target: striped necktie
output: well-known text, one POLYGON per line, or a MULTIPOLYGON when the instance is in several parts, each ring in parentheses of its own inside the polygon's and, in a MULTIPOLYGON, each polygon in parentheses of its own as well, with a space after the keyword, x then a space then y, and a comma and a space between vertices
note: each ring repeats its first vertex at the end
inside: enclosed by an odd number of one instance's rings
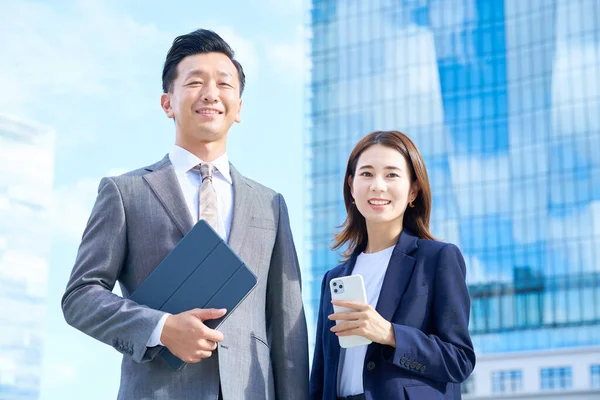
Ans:
POLYGON ((199 219, 204 219, 217 232, 217 196, 212 181, 215 168, 212 164, 206 163, 198 165, 197 169, 199 169, 202 181, 199 191, 199 219))

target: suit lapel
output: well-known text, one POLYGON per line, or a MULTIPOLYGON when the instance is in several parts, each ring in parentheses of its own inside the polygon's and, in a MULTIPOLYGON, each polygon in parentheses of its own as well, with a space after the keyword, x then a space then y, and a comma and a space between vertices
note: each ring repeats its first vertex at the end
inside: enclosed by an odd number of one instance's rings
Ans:
MULTIPOLYGON (((375 310, 387 321, 392 321, 392 317, 399 306, 402 297, 408 286, 414 270, 416 259, 410 255, 417 249, 417 238, 407 231, 403 229, 397 244, 392 253, 385 275, 378 302, 375 310)), ((374 349, 374 343, 368 346, 367 358, 374 349)))
POLYGON ((229 245, 235 252, 239 254, 242 248, 245 238, 248 233, 248 226, 254 211, 255 202, 251 186, 245 178, 230 164, 230 171, 232 179, 234 196, 233 201, 233 212, 231 229, 229 237, 229 245))
POLYGON ((181 188, 178 181, 173 167, 167 155, 162 161, 146 169, 153 172, 142 176, 143 177, 159 200, 174 223, 184 236, 190 230, 193 226, 193 222, 188 208, 185 202, 181 188))
POLYGON ((385 275, 376 309, 380 315, 387 320, 391 321, 393 314, 398 307, 402 296, 407 287, 413 272, 415 264, 415 258, 409 255, 417 248, 417 238, 404 230, 400 236, 399 240, 392 253, 385 275))

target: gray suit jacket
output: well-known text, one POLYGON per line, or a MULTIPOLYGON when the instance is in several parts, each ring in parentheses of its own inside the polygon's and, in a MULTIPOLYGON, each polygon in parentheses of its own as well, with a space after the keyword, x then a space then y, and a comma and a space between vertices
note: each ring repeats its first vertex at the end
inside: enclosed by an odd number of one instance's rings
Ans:
POLYGON ((229 244, 258 277, 258 285, 219 328, 225 338, 211 358, 187 365, 180 371, 171 371, 160 357, 155 357, 161 346, 148 349, 145 344, 164 313, 137 304, 127 298, 192 227, 193 223, 171 163, 167 157, 151 166, 116 177, 103 179, 100 184, 98 196, 83 236, 72 273, 62 300, 62 309, 67 322, 83 332, 113 347, 123 354, 119 399, 217 399, 220 382, 224 400, 251 399, 308 399, 308 349, 306 323, 302 304, 300 273, 285 203, 281 195, 240 175, 232 166, 231 170, 234 192, 234 209, 229 244), (110 292, 118 280, 124 299, 110 292))

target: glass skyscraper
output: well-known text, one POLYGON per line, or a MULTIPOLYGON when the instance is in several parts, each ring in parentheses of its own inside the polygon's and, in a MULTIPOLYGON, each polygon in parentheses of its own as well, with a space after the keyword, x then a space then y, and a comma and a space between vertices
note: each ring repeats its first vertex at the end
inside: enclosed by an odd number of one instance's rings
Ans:
POLYGON ((330 250, 333 234, 345 218, 341 184, 350 150, 361 137, 375 130, 401 130, 414 140, 425 159, 433 192, 432 232, 437 238, 457 244, 464 254, 472 303, 470 329, 479 359, 473 379, 463 387, 465 392, 485 396, 499 393, 555 390, 545 382, 561 375, 565 390, 592 388, 600 355, 600 0, 313 0, 311 10, 311 71, 307 144, 307 251, 310 260, 303 272, 309 325, 314 328, 322 275, 339 263, 339 255, 330 250), (498 359, 518 365, 510 368, 498 366, 498 359), (524 357, 529 368, 518 368, 524 357), (562 365, 561 354, 571 354, 562 365), (570 375, 569 366, 581 369, 570 375), (537 384, 527 384, 534 374, 537 384))
POLYGON ((39 398, 42 363, 45 311, 51 227, 49 209, 52 198, 55 135, 53 131, 33 123, 6 116, 0 115, 0 400, 33 400, 39 398))

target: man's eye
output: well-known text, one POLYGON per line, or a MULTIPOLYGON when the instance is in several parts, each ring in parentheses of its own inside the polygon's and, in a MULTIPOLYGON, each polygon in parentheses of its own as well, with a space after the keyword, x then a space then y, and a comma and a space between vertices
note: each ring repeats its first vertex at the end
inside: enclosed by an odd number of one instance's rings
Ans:
POLYGON ((193 81, 188 84, 189 85, 200 85, 203 83, 200 81, 193 81))

